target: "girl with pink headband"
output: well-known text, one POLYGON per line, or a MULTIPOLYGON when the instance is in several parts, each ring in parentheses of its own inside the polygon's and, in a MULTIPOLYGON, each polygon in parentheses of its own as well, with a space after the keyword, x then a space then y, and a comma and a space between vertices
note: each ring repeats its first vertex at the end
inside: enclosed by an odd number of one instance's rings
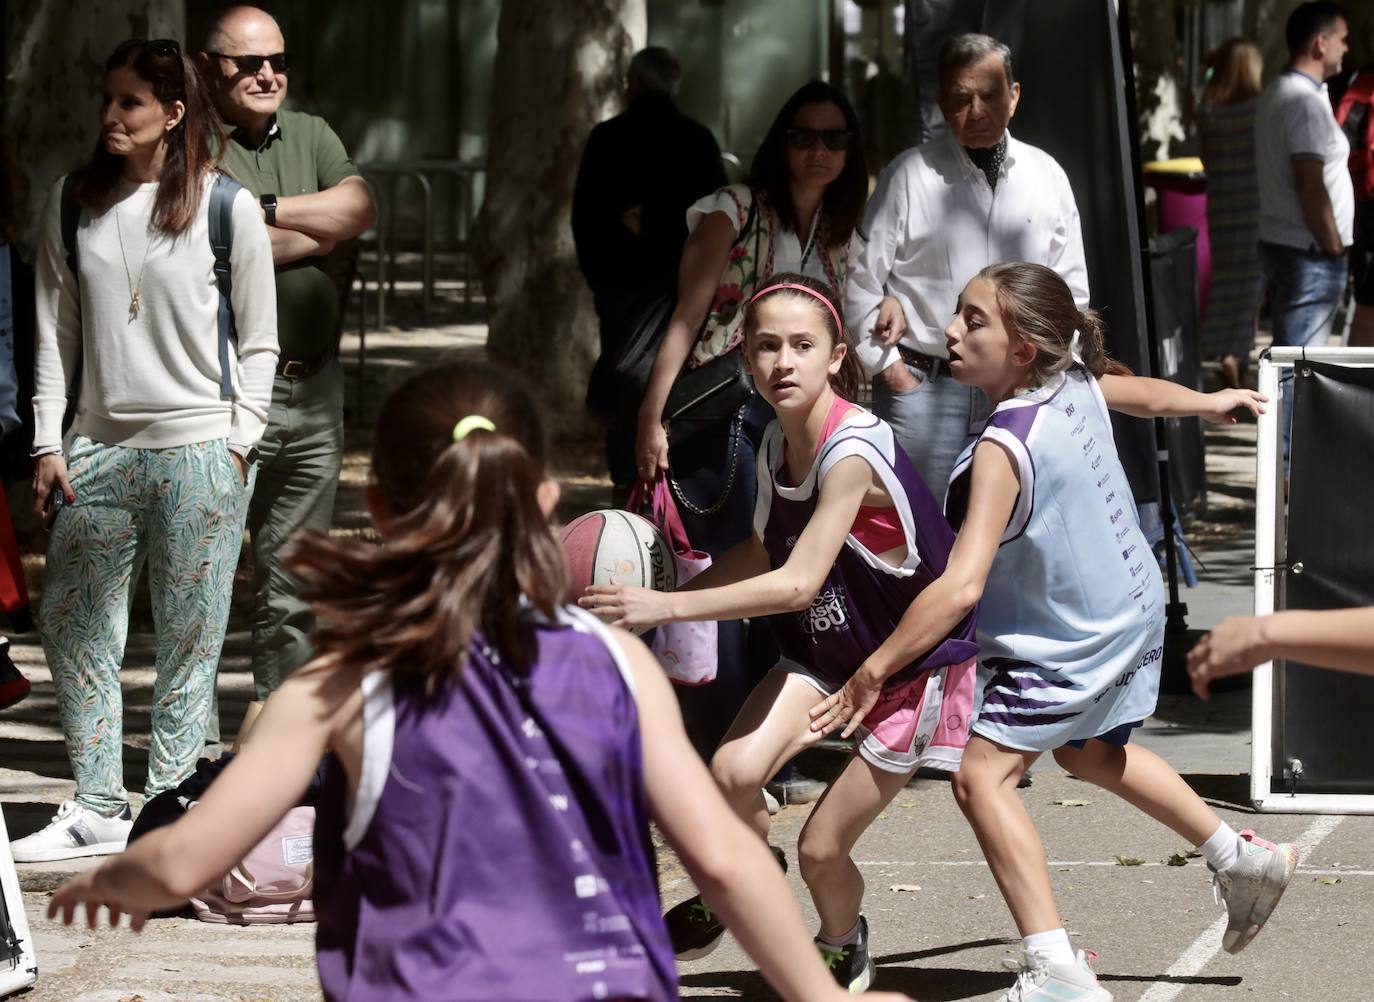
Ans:
MULTIPOLYGON (((759 291, 746 306, 743 348, 759 394, 776 412, 759 449, 753 534, 676 594, 615 585, 591 587, 580 604, 608 620, 637 630, 668 622, 768 617, 782 658, 752 692, 712 759, 711 770, 731 806, 766 839, 770 822, 759 788, 781 765, 819 740, 808 712, 818 699, 833 695, 902 627, 915 598, 941 578, 955 538, 940 508, 885 422, 850 402, 863 377, 845 339, 836 293, 818 280, 785 273, 759 291)), ((822 924, 816 941, 840 985, 857 992, 867 987, 873 976, 866 921, 860 913, 864 883, 849 854, 858 838, 921 765, 957 771, 967 737, 975 674, 974 613, 966 611, 937 626, 942 639, 902 664, 880 666, 891 673, 878 706, 867 716, 850 759, 812 812, 799 839, 798 858, 822 924)), ((678 959, 692 959, 713 950, 725 930, 709 904, 698 895, 670 910, 667 920, 678 959)))

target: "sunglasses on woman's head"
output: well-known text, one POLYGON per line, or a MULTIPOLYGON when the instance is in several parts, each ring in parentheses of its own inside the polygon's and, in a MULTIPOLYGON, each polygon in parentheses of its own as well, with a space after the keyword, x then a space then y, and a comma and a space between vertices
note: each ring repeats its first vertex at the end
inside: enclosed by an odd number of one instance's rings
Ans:
POLYGON ((135 49, 145 49, 155 57, 164 58, 180 55, 180 44, 174 39, 131 39, 122 43, 116 48, 115 55, 121 55, 135 49))
POLYGON ((274 73, 284 73, 288 71, 289 65, 289 55, 284 51, 268 55, 247 54, 243 55, 233 55, 217 52, 207 53, 213 57, 233 62, 238 73, 246 75, 256 75, 265 60, 274 73))
POLYGON ((789 143, 796 149, 810 149, 819 138, 830 151, 841 151, 846 150, 850 142, 851 134, 848 130, 840 129, 832 129, 820 130, 802 127, 790 127, 786 134, 789 143))

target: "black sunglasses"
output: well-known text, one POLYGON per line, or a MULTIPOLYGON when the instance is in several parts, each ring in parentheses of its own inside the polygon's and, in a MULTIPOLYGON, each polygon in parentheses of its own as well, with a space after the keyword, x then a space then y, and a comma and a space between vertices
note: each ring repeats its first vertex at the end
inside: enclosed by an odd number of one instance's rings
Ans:
POLYGON ((134 49, 145 49, 155 57, 164 58, 180 55, 180 47, 178 41, 171 39, 129 39, 117 46, 113 58, 120 56, 134 49))
POLYGON ((243 55, 233 55, 217 52, 209 52, 208 55, 220 59, 228 60, 234 63, 238 73, 246 75, 253 75, 258 72, 264 61, 268 63, 274 73, 284 73, 288 71, 289 65, 289 56, 287 52, 283 51, 277 53, 266 55, 247 54, 243 55))
POLYGON ((852 134, 849 130, 833 129, 819 130, 802 127, 790 127, 786 133, 787 140, 795 149, 810 149, 819 138, 830 151, 843 151, 848 148, 852 134))

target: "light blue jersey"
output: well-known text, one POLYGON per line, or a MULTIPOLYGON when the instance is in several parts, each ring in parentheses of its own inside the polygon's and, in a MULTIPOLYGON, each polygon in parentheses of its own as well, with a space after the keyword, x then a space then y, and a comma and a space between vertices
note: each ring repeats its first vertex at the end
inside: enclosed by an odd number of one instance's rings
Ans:
POLYGON ((1140 529, 1132 495, 1115 448, 1107 407, 1096 380, 1077 363, 1042 387, 998 404, 977 441, 961 455, 952 474, 946 510, 953 527, 960 528, 966 515, 974 448, 983 441, 995 441, 1011 455, 1020 479, 1020 493, 985 585, 979 616, 981 710, 973 731, 1004 746, 1044 752, 1074 741, 1098 737, 1144 719, 1155 710, 1163 648, 1165 598, 1158 564, 1140 529))

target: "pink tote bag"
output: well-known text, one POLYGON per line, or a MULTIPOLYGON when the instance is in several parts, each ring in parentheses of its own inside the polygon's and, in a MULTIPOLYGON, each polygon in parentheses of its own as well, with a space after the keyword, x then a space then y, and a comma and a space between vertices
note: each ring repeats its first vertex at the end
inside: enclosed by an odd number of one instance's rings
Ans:
MULTIPOLYGON (((671 681, 677 684, 691 686, 703 685, 714 680, 717 670, 717 624, 713 621, 663 624, 656 628, 650 646, 671 681)), ((706 553, 692 548, 664 474, 661 470, 646 499, 643 483, 635 485, 627 505, 628 510, 639 511, 647 500, 651 519, 662 531, 673 554, 676 570, 676 584, 679 588, 711 565, 711 557, 706 553)))

